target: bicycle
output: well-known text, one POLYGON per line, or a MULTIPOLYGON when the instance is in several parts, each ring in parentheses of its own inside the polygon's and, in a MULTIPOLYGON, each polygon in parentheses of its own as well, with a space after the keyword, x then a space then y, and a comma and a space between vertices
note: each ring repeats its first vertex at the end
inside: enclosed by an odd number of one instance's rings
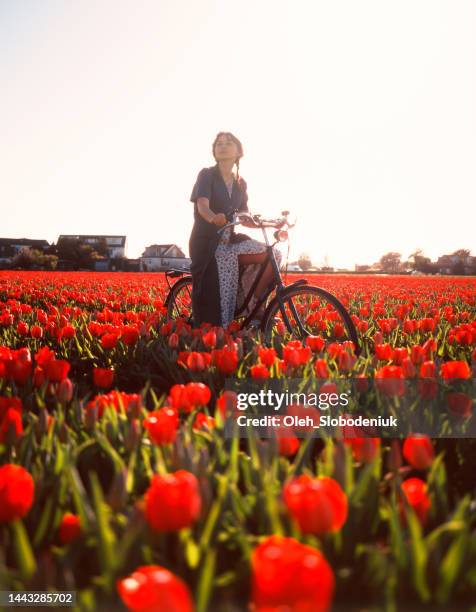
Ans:
MULTIPOLYGON (((356 355, 360 355, 361 347, 356 329, 351 317, 345 307, 334 295, 323 289, 309 284, 306 279, 300 279, 285 286, 272 248, 278 243, 288 241, 288 234, 287 230, 295 226, 289 219, 289 211, 283 211, 278 219, 266 219, 260 215, 245 213, 234 214, 233 220, 219 229, 218 233, 239 224, 245 219, 263 232, 267 255, 262 263, 245 299, 235 312, 235 320, 241 320, 240 330, 248 326, 262 305, 267 303, 259 328, 265 343, 269 345, 276 335, 282 336, 287 332, 292 336, 301 340, 310 335, 319 335, 329 342, 348 340, 353 341, 356 355), (257 285, 267 265, 270 260, 274 274, 274 280, 255 305, 251 312, 246 312, 257 285), (274 227, 274 243, 270 244, 266 230, 274 227)), ((188 323, 192 323, 192 277, 181 270, 167 270, 166 277, 169 289, 165 304, 169 318, 183 317, 188 323), (181 276, 180 280, 171 285, 169 279, 181 276)))

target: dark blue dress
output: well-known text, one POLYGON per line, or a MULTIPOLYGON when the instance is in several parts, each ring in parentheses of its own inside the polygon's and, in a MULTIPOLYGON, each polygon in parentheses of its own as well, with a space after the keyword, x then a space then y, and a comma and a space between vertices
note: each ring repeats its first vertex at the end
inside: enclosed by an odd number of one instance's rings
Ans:
POLYGON ((210 209, 215 213, 224 213, 228 220, 231 220, 234 211, 243 212, 248 212, 248 197, 246 189, 246 182, 240 177, 239 181, 234 180, 232 192, 230 197, 224 180, 217 165, 200 170, 190 198, 194 205, 194 223, 189 242, 189 249, 191 261, 191 272, 193 281, 192 300, 192 305, 194 316, 194 324, 198 326, 205 321, 214 325, 221 325, 220 296, 218 274, 215 253, 220 237, 217 233, 218 227, 202 218, 198 211, 197 202, 200 197, 208 198, 210 209))

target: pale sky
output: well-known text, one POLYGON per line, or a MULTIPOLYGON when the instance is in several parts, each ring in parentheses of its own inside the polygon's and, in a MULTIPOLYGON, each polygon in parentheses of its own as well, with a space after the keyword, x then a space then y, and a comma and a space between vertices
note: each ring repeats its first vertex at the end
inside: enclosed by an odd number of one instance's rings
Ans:
MULTIPOLYGON (((199 169, 212 165, 211 144, 218 130, 233 131, 245 146, 240 170, 248 184, 250 210, 272 216, 287 208, 297 215, 297 225, 291 232, 291 258, 307 251, 317 265, 327 257, 332 266, 372 263, 389 251, 400 251, 405 258, 418 246, 431 258, 462 248, 475 249, 476 201, 476 3, 472 0, 332 0, 181 0, 62 0, 0 0, 0 236, 56 239, 60 233, 128 234, 128 255, 136 258, 149 243, 176 243, 187 252, 194 207, 188 200, 199 169)), ((260 233, 246 229, 247 233, 260 240, 260 233)))

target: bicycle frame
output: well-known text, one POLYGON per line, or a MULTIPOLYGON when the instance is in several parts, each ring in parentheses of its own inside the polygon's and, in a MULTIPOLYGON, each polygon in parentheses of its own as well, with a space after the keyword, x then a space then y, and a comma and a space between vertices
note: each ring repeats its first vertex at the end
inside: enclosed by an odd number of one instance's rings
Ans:
MULTIPOLYGON (((267 333, 269 323, 275 324, 278 309, 281 313, 283 322, 288 331, 294 335, 298 330, 302 339, 313 333, 305 329, 293 300, 293 296, 297 288, 308 285, 308 280, 300 279, 288 285, 284 285, 273 248, 279 241, 279 234, 275 233, 276 242, 270 243, 265 229, 272 228, 281 231, 284 226, 291 227, 295 226, 287 220, 288 212, 283 212, 280 220, 262 219, 260 215, 248 215, 255 224, 249 227, 262 228, 265 244, 265 257, 259 266, 258 272, 241 306, 234 311, 235 319, 242 314, 249 304, 263 275, 268 264, 271 263, 274 280, 269 285, 253 309, 240 324, 239 329, 243 329, 249 324, 260 308, 275 290, 275 295, 268 305, 261 320, 261 330, 267 333), (285 311, 288 304, 290 315, 285 311), (291 324, 291 314, 294 320, 291 324)), ((326 290, 316 287, 309 287, 303 291, 308 294, 316 295, 337 310, 340 315, 350 337, 355 346, 355 354, 359 355, 362 349, 359 342, 358 335, 351 317, 346 309, 338 299, 326 290)), ((177 311, 179 311, 176 300, 176 294, 180 293, 183 285, 191 298, 191 290, 192 278, 189 271, 173 269, 166 272, 167 283, 169 287, 169 292, 164 303, 169 311, 172 298, 177 311), (183 277, 171 286, 169 278, 183 277)), ((234 220, 224 226, 219 231, 242 222, 234 220)), ((192 315, 189 315, 188 321, 192 321, 192 315)), ((307 319, 306 314, 302 319, 307 319)))
MULTIPOLYGON (((250 314, 245 318, 241 325, 241 329, 247 326, 263 303, 265 303, 271 293, 276 290, 275 297, 278 301, 285 325, 290 332, 292 327, 284 307, 282 296, 285 290, 292 286, 302 285, 307 284, 307 280, 301 279, 287 286, 283 284, 280 271, 274 253, 273 248, 277 243, 270 244, 268 238, 265 227, 261 227, 266 246, 266 251, 267 255, 263 261, 246 297, 241 307, 235 311, 235 318, 241 314, 246 309, 263 274, 268 263, 271 262, 272 267, 274 274, 274 282, 266 292, 257 302, 250 314)), ((302 324, 295 308, 294 303, 291 302, 291 310, 302 334, 309 335, 302 324)))
MULTIPOLYGON (((289 285, 284 286, 278 264, 274 255, 273 247, 279 242, 277 241, 270 244, 266 230, 268 226, 261 227, 266 247, 266 256, 261 264, 257 274, 240 308, 235 311, 235 318, 245 311, 266 268, 270 261, 274 275, 274 282, 269 287, 263 296, 257 302, 254 308, 241 323, 240 330, 249 324, 258 310, 263 305, 274 290, 276 291, 274 299, 278 301, 280 310, 282 314, 284 323, 290 332, 292 331, 292 325, 286 312, 283 297, 284 293, 291 287, 295 286, 306 285, 307 279, 301 279, 289 285)), ((303 326, 296 310, 294 303, 291 300, 290 308, 297 325, 302 335, 309 335, 303 326)), ((172 288, 169 281, 169 277, 174 278, 188 274, 182 270, 170 270, 166 272, 166 277, 169 290, 172 288)), ((164 303, 168 303, 170 294, 164 303)))

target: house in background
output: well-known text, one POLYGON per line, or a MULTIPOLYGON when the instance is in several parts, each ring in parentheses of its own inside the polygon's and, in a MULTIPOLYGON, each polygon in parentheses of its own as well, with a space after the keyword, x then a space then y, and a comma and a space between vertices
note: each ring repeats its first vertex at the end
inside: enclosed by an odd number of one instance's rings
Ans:
POLYGON ((9 267, 16 255, 24 248, 35 249, 44 252, 49 249, 50 245, 46 240, 21 238, 20 239, 8 238, 0 238, 0 267, 4 266, 9 267))
POLYGON ((439 257, 436 263, 437 271, 441 274, 446 275, 459 274, 457 275, 466 274, 476 274, 476 257, 471 255, 468 251, 461 250, 449 255, 444 255, 439 257))
POLYGON ((110 261, 107 257, 102 257, 94 261, 94 270, 97 271, 109 271, 110 269, 110 261))
POLYGON ((125 257, 126 245, 127 236, 123 235, 60 235, 57 242, 70 239, 78 240, 84 244, 90 245, 94 248, 105 244, 109 259, 125 257))
POLYGON ((438 258, 436 265, 440 274, 444 274, 451 275, 453 268, 459 261, 459 257, 452 255, 443 255, 438 258))
POLYGON ((186 258, 182 250, 175 244, 166 244, 160 245, 154 244, 146 248, 140 259, 141 263, 139 268, 143 271, 164 271, 172 268, 184 270, 189 270, 191 261, 189 258, 186 258))

